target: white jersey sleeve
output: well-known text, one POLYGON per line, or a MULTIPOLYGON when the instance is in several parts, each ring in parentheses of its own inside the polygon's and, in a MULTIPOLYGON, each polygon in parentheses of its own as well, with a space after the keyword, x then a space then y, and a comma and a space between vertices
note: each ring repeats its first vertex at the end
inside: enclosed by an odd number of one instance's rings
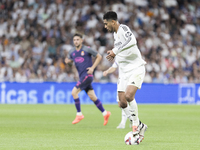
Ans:
POLYGON ((121 24, 118 29, 117 33, 114 33, 114 40, 115 38, 114 48, 112 49, 113 51, 116 55, 122 51, 129 49, 131 47, 135 46, 137 43, 136 39, 129 27, 125 25, 121 24), (120 38, 120 42, 119 40, 120 38))
POLYGON ((141 54, 137 46, 137 42, 135 37, 128 26, 121 24, 118 29, 117 33, 114 33, 114 48, 112 49, 113 51, 116 55, 116 60, 118 64, 121 71, 124 72, 124 73, 132 70, 135 69, 140 66, 146 64, 146 63, 142 58, 141 54))

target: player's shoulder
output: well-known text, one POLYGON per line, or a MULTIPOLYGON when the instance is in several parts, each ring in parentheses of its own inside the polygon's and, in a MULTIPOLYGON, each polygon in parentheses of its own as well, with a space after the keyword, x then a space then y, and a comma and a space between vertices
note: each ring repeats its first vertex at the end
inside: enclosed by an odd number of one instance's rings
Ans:
POLYGON ((73 47, 69 50, 69 55, 75 51, 76 49, 77 48, 73 47))
POLYGON ((130 30, 130 29, 127 25, 123 24, 120 24, 119 29, 124 32, 126 32, 130 30))
POLYGON ((90 48, 90 47, 85 45, 82 45, 82 49, 85 50, 91 49, 90 48))
POLYGON ((90 52, 90 51, 94 51, 90 46, 82 45, 82 49, 85 51, 90 52))

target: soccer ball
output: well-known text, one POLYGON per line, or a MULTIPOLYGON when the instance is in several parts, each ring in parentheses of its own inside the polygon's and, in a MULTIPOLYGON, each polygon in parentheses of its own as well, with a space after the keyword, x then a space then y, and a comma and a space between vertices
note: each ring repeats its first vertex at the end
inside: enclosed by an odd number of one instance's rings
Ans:
POLYGON ((133 136, 133 132, 131 131, 129 132, 125 135, 125 136, 124 140, 126 145, 137 145, 138 144, 137 140, 138 142, 139 135, 133 136))

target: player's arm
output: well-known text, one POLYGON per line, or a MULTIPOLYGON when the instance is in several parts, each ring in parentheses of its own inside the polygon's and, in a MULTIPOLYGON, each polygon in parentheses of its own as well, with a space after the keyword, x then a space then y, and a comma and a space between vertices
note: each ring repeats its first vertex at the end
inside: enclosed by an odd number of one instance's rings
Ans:
POLYGON ((125 43, 124 41, 120 46, 121 47, 114 47, 112 50, 115 55, 116 55, 121 52, 127 50, 132 47, 136 45, 136 40, 133 34, 129 28, 128 26, 122 26, 120 29, 120 36, 121 36, 125 39, 125 43))
POLYGON ((69 59, 67 56, 65 59, 65 63, 68 64, 73 62, 73 58, 72 58, 71 54, 74 50, 73 49, 69 51, 69 59))
POLYGON ((102 56, 98 53, 97 52, 96 58, 92 66, 87 68, 88 72, 87 73, 89 74, 93 74, 93 72, 96 67, 100 62, 102 58, 102 56))
POLYGON ((107 76, 107 75, 112 73, 117 69, 113 67, 111 67, 109 68, 105 71, 103 72, 103 76, 107 76))
POLYGON ((110 61, 114 60, 115 56, 116 56, 113 51, 114 50, 108 50, 107 53, 108 55, 105 57, 110 61))
POLYGON ((74 61, 68 58, 65 58, 65 62, 66 64, 71 63, 74 61))
POLYGON ((110 61, 112 61, 117 54, 123 51, 127 50, 132 47, 136 45, 136 40, 133 34, 129 28, 128 26, 122 26, 119 31, 121 38, 122 36, 125 40, 123 43, 121 40, 122 43, 120 47, 115 47, 111 50, 107 51, 107 55, 108 54, 106 58, 110 61))
POLYGON ((103 76, 107 76, 108 74, 112 73, 117 69, 118 65, 115 61, 112 66, 105 71, 103 72, 103 76))

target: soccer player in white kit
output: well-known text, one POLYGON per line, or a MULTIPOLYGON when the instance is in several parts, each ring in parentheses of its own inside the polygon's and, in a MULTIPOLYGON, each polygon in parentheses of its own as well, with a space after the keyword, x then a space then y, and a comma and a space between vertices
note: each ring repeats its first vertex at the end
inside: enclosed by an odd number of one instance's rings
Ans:
MULTIPOLYGON (((117 127, 117 129, 124 129, 126 124, 127 118, 127 117, 123 109, 122 110, 121 122, 120 123, 117 127)), ((109 74, 113 73, 118 67, 118 65, 116 61, 115 61, 112 66, 103 72, 103 76, 107 76, 109 74)), ((119 72, 118 78, 118 82, 122 76, 120 77, 120 72, 121 72, 119 68, 118 74, 119 72)), ((121 108, 120 105, 120 103, 118 95, 117 96, 117 101, 120 108, 121 108)), ((120 83, 116 86, 123 86, 121 84, 124 82, 119 82, 120 83)))
POLYGON ((137 46, 137 42, 135 37, 128 26, 119 23, 117 19, 117 15, 115 11, 110 11, 106 13, 105 13, 103 17, 103 21, 106 29, 110 32, 114 32, 114 49, 110 50, 107 51, 108 55, 106 58, 110 61, 115 60, 119 66, 120 72, 123 77, 119 79, 119 83, 122 82, 121 86, 117 86, 118 95, 120 102, 120 106, 124 111, 129 119, 132 123, 133 136, 139 136, 138 140, 136 142, 138 145, 144 138, 144 133, 147 129, 147 125, 141 123, 138 117, 138 109, 137 104, 135 98, 136 91, 141 88, 142 83, 145 75, 145 66, 144 66, 146 63, 142 58, 141 54, 137 46))

